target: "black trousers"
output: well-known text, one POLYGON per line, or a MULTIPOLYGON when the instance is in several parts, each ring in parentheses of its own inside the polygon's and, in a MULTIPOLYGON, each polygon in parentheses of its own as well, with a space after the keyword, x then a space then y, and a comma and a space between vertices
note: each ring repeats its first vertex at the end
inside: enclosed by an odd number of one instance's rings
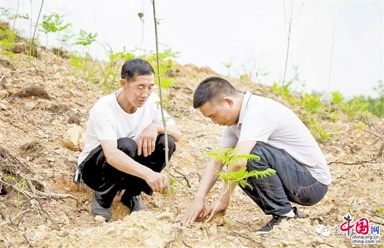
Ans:
POLYGON ((262 209, 264 213, 274 215, 282 215, 291 211, 291 202, 306 206, 310 206, 319 202, 325 195, 329 187, 317 181, 304 166, 292 158, 285 150, 274 148, 263 144, 257 143, 250 153, 260 156, 260 160, 250 160, 247 164, 247 171, 255 170, 262 171, 268 168, 276 169, 276 174, 263 178, 256 179, 255 177, 248 178, 248 182, 253 188, 247 187, 242 188, 245 193, 262 209))
MULTIPOLYGON (((142 179, 120 171, 108 164, 101 145, 93 150, 81 164, 79 167, 82 171, 82 179, 85 184, 96 191, 97 202, 104 208, 110 208, 114 198, 119 190, 125 189, 124 195, 121 197, 128 199, 143 192, 149 195, 153 195, 153 192, 147 183, 142 179)), ((137 155, 137 144, 133 139, 127 138, 118 139, 118 149, 122 151, 130 157, 139 163, 150 168, 154 171, 159 172, 166 166, 165 155, 165 135, 158 135, 156 142, 155 151, 150 155, 146 157, 137 155)), ((176 145, 172 136, 168 135, 168 154, 170 159, 176 149, 176 145)))

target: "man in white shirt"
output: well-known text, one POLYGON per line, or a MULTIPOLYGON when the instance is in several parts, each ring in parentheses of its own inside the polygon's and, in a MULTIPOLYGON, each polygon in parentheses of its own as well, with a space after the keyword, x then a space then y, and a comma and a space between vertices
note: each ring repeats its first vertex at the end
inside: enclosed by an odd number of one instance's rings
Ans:
MULTIPOLYGON (((228 165, 227 172, 236 171, 246 166, 247 171, 257 170, 262 171, 270 168, 275 170, 276 174, 258 179, 254 177, 249 178, 248 183, 253 187, 242 187, 243 191, 262 209, 264 213, 273 216, 270 222, 258 230, 256 234, 266 234, 284 219, 300 218, 296 207, 291 207, 291 202, 307 206, 316 204, 324 197, 331 182, 331 176, 324 157, 317 143, 305 125, 290 109, 271 99, 246 93, 240 93, 225 79, 217 77, 210 77, 201 82, 194 93, 194 108, 198 108, 204 116, 210 118, 215 124, 224 125, 221 143, 222 148, 235 148, 235 155, 253 154, 259 156, 261 160, 236 161, 228 165)), ((223 165, 222 161, 212 159, 205 170, 193 203, 183 218, 183 222, 187 223, 210 216, 207 220, 208 221, 218 212, 225 212, 228 206, 231 195, 236 185, 228 185, 224 183, 221 197, 205 210, 204 201, 208 193, 218 178, 218 172, 222 171, 223 165)))
MULTIPOLYGON (((83 150, 78 157, 78 162, 81 178, 84 183, 95 191, 92 201, 92 215, 102 215, 108 222, 111 218, 111 204, 118 191, 125 190, 120 201, 132 211, 146 210, 141 198, 141 191, 150 195, 154 192, 164 193, 168 184, 166 175, 160 173, 165 165, 165 138, 160 105, 158 96, 152 92, 155 84, 153 67, 146 61, 141 59, 133 59, 125 62, 121 71, 120 89, 112 94, 100 98, 91 109, 86 132, 86 142, 83 150)), ((182 135, 175 123, 164 110, 168 140, 168 154, 170 158, 175 150, 175 142, 179 141, 182 135)))

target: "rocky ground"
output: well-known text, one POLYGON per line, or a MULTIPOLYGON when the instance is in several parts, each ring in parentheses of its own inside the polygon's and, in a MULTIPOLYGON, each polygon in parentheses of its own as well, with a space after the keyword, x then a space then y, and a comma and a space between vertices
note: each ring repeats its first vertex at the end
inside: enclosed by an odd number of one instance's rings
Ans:
MULTIPOLYGON (((174 197, 170 200, 161 195, 143 196, 149 211, 130 214, 117 197, 112 207, 113 219, 108 224, 89 215, 91 192, 86 186, 71 183, 81 145, 82 136, 89 110, 96 99, 103 94, 95 85, 75 77, 67 60, 40 49, 38 58, 19 54, 13 57, 0 55, 0 177, 3 188, 0 198, 0 247, 325 247, 352 247, 351 240, 345 235, 336 235, 335 228, 343 222, 343 216, 349 213, 355 221, 361 217, 366 217, 372 225, 379 225, 382 231, 384 223, 382 210, 384 206, 383 197, 384 182, 383 177, 384 120, 368 115, 364 121, 347 121, 342 118, 337 122, 324 119, 318 120, 331 136, 321 147, 329 163, 333 181, 324 200, 312 207, 298 207, 303 219, 284 222, 267 236, 256 236, 254 231, 269 221, 269 217, 264 215, 253 202, 238 189, 234 193, 230 206, 225 216, 219 216, 209 223, 195 223, 189 226, 181 226, 180 220, 190 204, 208 158, 204 152, 216 149, 222 128, 214 125, 191 107, 193 89, 203 78, 217 74, 208 68, 199 68, 193 65, 175 66, 171 73, 177 81, 167 93, 167 97, 170 101, 169 111, 181 129, 184 136, 177 146, 177 150, 171 160, 171 174, 179 180, 174 197), (329 230, 329 236, 318 233, 320 224, 329 230)), ((238 80, 232 80, 237 88, 272 97, 277 100, 282 101, 270 88, 238 80)), ((217 183, 206 204, 218 197, 220 188, 217 183)), ((381 231, 380 238, 384 243, 384 236, 381 231)))

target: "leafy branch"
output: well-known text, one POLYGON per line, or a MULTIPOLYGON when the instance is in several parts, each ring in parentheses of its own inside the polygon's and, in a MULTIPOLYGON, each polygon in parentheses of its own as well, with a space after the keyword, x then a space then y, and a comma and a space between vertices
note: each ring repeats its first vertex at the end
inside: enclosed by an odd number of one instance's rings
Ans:
MULTIPOLYGON (((245 166, 240 169, 236 171, 224 172, 218 172, 219 177, 223 182, 227 184, 226 191, 222 192, 217 201, 213 211, 211 213, 207 221, 211 220, 215 214, 217 208, 221 197, 223 197, 230 189, 231 184, 239 185, 242 187, 253 187, 248 183, 247 179, 251 177, 262 178, 267 177, 277 173, 274 169, 269 168, 263 171, 259 171, 255 170, 251 171, 247 171, 247 167, 245 166)), ((228 167, 241 161, 247 161, 257 159, 255 160, 260 160, 260 156, 253 154, 237 154, 235 148, 224 148, 217 151, 208 152, 207 155, 215 159, 221 161, 223 165, 228 167)))
POLYGON ((248 178, 252 177, 256 177, 257 179, 267 177, 271 175, 276 174, 276 170, 269 168, 263 171, 259 171, 255 170, 251 171, 246 171, 247 167, 244 167, 237 171, 225 172, 220 172, 219 175, 220 179, 229 184, 230 183, 235 183, 235 184, 240 186, 243 188, 248 187, 252 188, 252 187, 247 181, 248 178))
MULTIPOLYGON (((263 171, 259 171, 255 170, 251 171, 247 171, 246 167, 239 169, 241 170, 226 172, 217 172, 221 180, 228 184, 236 183, 234 184, 239 185, 242 187, 251 186, 246 180, 251 177, 262 178, 275 174, 277 172, 273 169, 269 168, 263 171)), ((224 148, 217 151, 208 152, 207 155, 217 160, 221 160, 224 166, 229 166, 233 164, 237 163, 243 160, 248 160, 246 161, 257 159, 255 160, 260 160, 260 156, 253 154, 236 154, 236 150, 233 148, 224 148)))

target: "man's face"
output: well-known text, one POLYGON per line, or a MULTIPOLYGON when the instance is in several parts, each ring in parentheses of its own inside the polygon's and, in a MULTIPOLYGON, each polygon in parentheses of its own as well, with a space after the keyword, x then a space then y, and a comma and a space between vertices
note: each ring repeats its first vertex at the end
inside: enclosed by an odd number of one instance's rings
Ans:
POLYGON ((125 96, 128 100, 128 101, 132 106, 137 108, 142 107, 152 92, 153 91, 154 83, 154 75, 152 74, 150 75, 139 75, 135 77, 133 81, 127 82, 127 80, 123 79, 122 84, 124 91, 125 96))
POLYGON ((235 114, 233 110, 231 102, 226 101, 228 100, 223 100, 218 102, 214 101, 209 101, 202 105, 199 109, 205 117, 207 117, 211 119, 214 124, 217 124, 225 126, 229 126, 233 125, 236 121, 235 114))

